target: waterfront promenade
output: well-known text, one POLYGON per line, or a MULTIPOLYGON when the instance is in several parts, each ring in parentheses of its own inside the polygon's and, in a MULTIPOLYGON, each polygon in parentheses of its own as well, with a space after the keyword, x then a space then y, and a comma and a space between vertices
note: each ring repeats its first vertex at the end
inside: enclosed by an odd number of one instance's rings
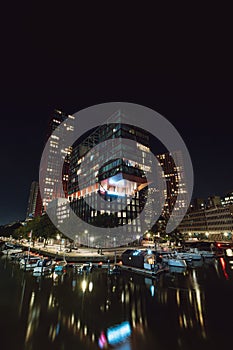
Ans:
MULTIPOLYGON (((86 261, 101 262, 106 262, 110 259, 110 262, 118 262, 121 258, 122 253, 130 247, 104 248, 102 250, 102 254, 98 253, 98 249, 93 247, 78 247, 78 249, 69 249, 68 247, 64 247, 58 244, 49 244, 44 247, 44 243, 35 242, 34 244, 30 243, 30 251, 35 252, 41 255, 55 258, 58 260, 65 258, 68 262, 82 262, 86 261)), ((29 249, 29 242, 25 243, 11 242, 17 244, 21 246, 26 249, 29 249)), ((141 249, 144 247, 133 247, 131 248, 135 249, 141 249)), ((10 240, 5 238, 4 241, 6 242, 10 242, 10 240)))

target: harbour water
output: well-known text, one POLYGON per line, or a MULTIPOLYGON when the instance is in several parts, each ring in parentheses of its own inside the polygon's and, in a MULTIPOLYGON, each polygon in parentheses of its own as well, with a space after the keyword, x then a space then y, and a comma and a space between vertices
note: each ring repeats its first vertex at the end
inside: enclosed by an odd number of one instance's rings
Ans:
POLYGON ((0 325, 1 334, 0 341, 0 349, 17 350, 75 350, 110 349, 132 350, 153 349, 160 350, 173 349, 190 350, 231 348, 233 341, 232 335, 233 295, 233 258, 206 259, 204 263, 189 268, 185 271, 174 269, 167 273, 162 274, 156 279, 142 276, 129 271, 123 271, 119 274, 108 275, 106 270, 96 268, 90 273, 80 275, 70 267, 66 272, 59 275, 54 273, 44 276, 34 277, 31 272, 25 272, 15 263, 3 256, 0 260, 0 308, 1 312, 0 325))

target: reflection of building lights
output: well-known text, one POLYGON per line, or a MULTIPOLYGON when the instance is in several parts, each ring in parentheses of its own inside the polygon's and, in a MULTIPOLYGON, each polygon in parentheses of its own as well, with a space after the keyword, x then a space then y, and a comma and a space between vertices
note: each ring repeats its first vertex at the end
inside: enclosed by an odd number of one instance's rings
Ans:
POLYGON ((110 345, 113 345, 121 342, 131 335, 131 328, 129 322, 127 321, 128 322, 124 322, 121 324, 107 329, 107 339, 110 345))
POLYGON ((185 328, 187 328, 187 321, 186 316, 187 315, 183 314, 183 323, 185 328))
POLYGON ((189 292, 189 299, 191 306, 192 304, 193 301, 192 300, 192 293, 190 289, 189 292))
POLYGON ((71 319, 71 323, 73 326, 74 322, 74 314, 72 314, 71 319))
POLYGON ((221 256, 220 261, 224 275, 227 280, 229 278, 227 273, 226 270, 226 265, 225 261, 221 256))
POLYGON ((107 344, 107 340, 105 336, 104 332, 101 332, 100 336, 98 340, 98 344, 101 349, 103 349, 107 344))
POLYGON ((86 337, 87 333, 87 326, 85 326, 84 329, 84 334, 86 337))
POLYGON ((48 308, 51 308, 52 304, 53 297, 51 292, 50 294, 48 304, 48 308))
POLYGON ((93 282, 90 282, 89 285, 89 292, 92 292, 93 288, 93 282))
POLYGON ((79 330, 81 325, 80 319, 79 321, 78 319, 77 326, 78 331, 79 330))
POLYGON ((125 297, 125 301, 128 305, 130 299, 130 295, 129 291, 127 291, 125 297))
POLYGON ((32 292, 30 303, 30 306, 31 308, 34 302, 35 296, 35 292, 32 292))
POLYGON ((179 289, 177 289, 176 294, 177 305, 180 306, 180 302, 179 289))
POLYGON ((122 292, 121 297, 121 302, 124 303, 124 292, 122 292))
POLYGON ((87 287, 87 283, 86 280, 83 280, 81 284, 81 286, 83 293, 85 292, 87 287))
POLYGON ((179 315, 179 324, 182 329, 183 327, 183 323, 181 315, 179 315))

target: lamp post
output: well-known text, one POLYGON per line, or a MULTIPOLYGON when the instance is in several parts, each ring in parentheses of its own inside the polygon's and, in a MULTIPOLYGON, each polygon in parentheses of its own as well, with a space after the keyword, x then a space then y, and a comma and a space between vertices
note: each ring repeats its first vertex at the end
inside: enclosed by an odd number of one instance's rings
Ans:
POLYGON ((89 240, 91 247, 92 249, 93 247, 94 237, 92 235, 89 239, 89 240))
POLYGON ((117 261, 116 256, 116 237, 113 237, 114 245, 114 263, 115 265, 117 261))
POLYGON ((78 235, 75 235, 75 245, 77 248, 78 244, 78 235))
POLYGON ((85 230, 84 232, 87 238, 87 246, 89 249, 89 235, 88 230, 85 230))
POLYGON ((136 238, 138 242, 137 242, 139 246, 139 243, 140 235, 137 235, 136 238))
POLYGON ((58 241, 59 239, 59 249, 61 252, 61 235, 59 234, 58 233, 56 237, 57 239, 58 241))
POLYGON ((150 235, 149 231, 146 235, 147 238, 149 239, 151 235, 150 235))
POLYGON ((225 238, 226 240, 228 237, 228 233, 226 232, 223 234, 225 238))

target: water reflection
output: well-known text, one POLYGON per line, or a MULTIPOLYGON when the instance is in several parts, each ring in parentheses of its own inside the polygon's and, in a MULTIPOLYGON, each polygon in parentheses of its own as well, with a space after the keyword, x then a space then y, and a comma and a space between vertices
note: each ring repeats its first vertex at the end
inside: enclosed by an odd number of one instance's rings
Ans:
MULTIPOLYGON (((0 260, 0 273, 4 275, 5 286, 6 290, 0 289, 0 299, 4 298, 4 293, 10 290, 11 298, 8 303, 11 307, 15 305, 14 317, 16 321, 8 332, 20 331, 18 349, 32 350, 41 349, 96 349, 113 347, 117 349, 140 350, 148 347, 160 349, 215 349, 219 339, 223 345, 225 333, 215 334, 216 327, 214 321, 219 326, 220 322, 213 312, 215 298, 219 298, 226 293, 232 292, 233 266, 233 260, 231 256, 205 262, 202 266, 190 268, 183 270, 170 269, 169 273, 163 275, 158 279, 153 279, 126 272, 119 275, 108 275, 106 271, 97 268, 92 273, 79 275, 72 268, 64 273, 52 273, 45 276, 34 277, 28 272, 21 271, 16 264, 0 260), (12 282, 14 286, 12 291, 12 282)), ((221 302, 225 307, 229 302, 228 311, 232 310, 231 297, 221 302)))

